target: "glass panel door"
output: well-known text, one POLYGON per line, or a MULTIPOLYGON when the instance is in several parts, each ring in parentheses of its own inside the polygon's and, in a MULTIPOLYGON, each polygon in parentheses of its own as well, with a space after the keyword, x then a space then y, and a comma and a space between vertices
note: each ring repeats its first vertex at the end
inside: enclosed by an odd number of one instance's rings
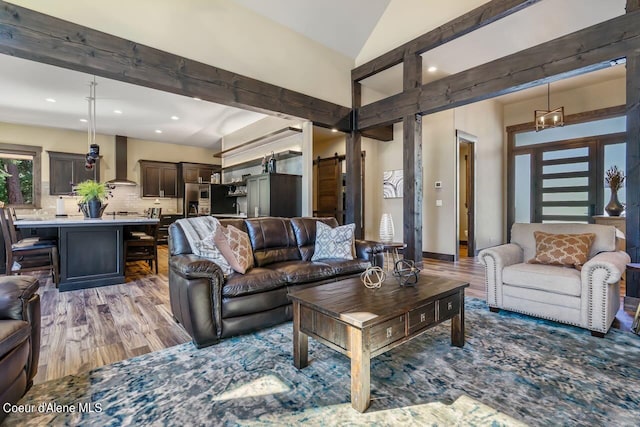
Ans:
POLYGON ((563 147, 540 147, 536 153, 538 161, 536 163, 536 199, 534 212, 534 222, 576 222, 589 223, 594 212, 596 197, 596 187, 595 178, 596 164, 594 152, 595 148, 591 140, 578 144, 572 143, 571 148, 563 147))

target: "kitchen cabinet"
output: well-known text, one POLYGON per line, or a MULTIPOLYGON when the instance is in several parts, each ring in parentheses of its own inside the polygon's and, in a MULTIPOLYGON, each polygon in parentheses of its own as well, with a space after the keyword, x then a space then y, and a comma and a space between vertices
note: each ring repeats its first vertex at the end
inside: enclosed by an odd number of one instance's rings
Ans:
POLYGON ((142 197, 178 197, 178 165, 175 163, 140 160, 141 178, 141 193, 142 197))
POLYGON ((271 173, 269 174, 253 175, 247 178, 247 216, 252 217, 271 216, 290 217, 301 216, 301 192, 302 180, 300 175, 293 175, 285 174, 271 173))
POLYGON ((89 171, 85 169, 86 155, 82 154, 68 153, 48 151, 49 159, 49 182, 50 184, 49 195, 67 195, 71 193, 74 185, 86 180, 99 180, 99 167, 100 159, 97 159, 92 170, 89 171))
POLYGON ((198 182, 209 183, 211 180, 211 175, 214 173, 219 173, 222 169, 219 165, 188 163, 182 162, 184 163, 180 163, 181 172, 181 176, 183 183, 200 183, 198 182))

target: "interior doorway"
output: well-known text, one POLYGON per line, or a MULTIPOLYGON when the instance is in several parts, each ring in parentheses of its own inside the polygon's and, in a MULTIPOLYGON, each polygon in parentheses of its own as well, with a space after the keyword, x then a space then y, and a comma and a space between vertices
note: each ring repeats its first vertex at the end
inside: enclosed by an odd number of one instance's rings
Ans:
POLYGON ((457 189, 457 208, 456 259, 475 256, 475 164, 475 144, 478 138, 462 131, 456 130, 457 150, 458 154, 457 159, 458 182, 457 189))

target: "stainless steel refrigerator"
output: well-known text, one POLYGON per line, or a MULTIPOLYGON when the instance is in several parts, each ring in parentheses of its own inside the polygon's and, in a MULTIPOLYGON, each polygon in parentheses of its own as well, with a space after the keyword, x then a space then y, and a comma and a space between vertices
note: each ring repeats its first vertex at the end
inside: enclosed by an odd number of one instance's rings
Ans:
POLYGON ((185 217, 192 217, 204 215, 209 215, 211 211, 210 196, 210 183, 204 183, 200 184, 194 183, 185 183, 182 194, 183 196, 181 201, 182 205, 183 213, 185 217))

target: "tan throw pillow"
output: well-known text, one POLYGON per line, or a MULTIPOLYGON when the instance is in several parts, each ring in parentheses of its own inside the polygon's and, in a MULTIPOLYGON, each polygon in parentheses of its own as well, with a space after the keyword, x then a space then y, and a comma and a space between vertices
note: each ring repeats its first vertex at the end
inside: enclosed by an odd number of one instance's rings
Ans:
POLYGON ((253 265, 253 255, 250 240, 248 234, 231 225, 225 227, 221 226, 216 229, 214 236, 214 240, 218 248, 233 270, 244 275, 253 265))
POLYGON ((535 231, 534 235, 536 242, 536 256, 527 262, 534 264, 540 264, 557 265, 574 267, 580 270, 583 264, 587 261, 591 246, 595 238, 595 233, 575 234, 552 234, 539 231, 535 231))

